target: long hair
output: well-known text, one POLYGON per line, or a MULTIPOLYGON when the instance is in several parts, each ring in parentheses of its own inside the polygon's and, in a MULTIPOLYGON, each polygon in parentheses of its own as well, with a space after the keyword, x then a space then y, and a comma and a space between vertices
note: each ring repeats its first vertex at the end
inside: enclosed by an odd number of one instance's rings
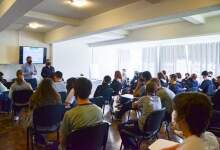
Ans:
POLYGON ((23 71, 20 69, 21 70, 17 70, 16 75, 17 76, 16 81, 18 85, 21 85, 24 81, 24 79, 19 77, 23 75, 23 71))
POLYGON ((122 79, 122 76, 120 71, 115 71, 114 79, 117 80, 118 79, 122 79))
POLYGON ((47 78, 46 78, 42 80, 37 89, 31 98, 35 103, 35 104, 39 106, 40 105, 45 103, 49 103, 46 101, 50 101, 50 103, 58 103, 58 102, 60 99, 60 95, 55 91, 53 87, 53 83, 51 79, 47 78))

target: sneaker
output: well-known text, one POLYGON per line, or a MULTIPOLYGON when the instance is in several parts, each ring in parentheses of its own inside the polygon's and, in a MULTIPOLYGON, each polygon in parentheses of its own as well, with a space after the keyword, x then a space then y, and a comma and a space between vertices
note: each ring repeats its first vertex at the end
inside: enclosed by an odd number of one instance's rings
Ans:
POLYGON ((19 120, 19 116, 14 116, 14 121, 18 121, 19 120))

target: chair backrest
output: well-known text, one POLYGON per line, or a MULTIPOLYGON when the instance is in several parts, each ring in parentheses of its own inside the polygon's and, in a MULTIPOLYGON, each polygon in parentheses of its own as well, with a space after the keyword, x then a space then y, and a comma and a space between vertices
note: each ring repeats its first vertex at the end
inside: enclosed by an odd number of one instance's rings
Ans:
POLYGON ((158 133, 160 129, 165 116, 165 108, 158 110, 152 112, 147 118, 145 122, 144 129, 145 132, 152 134, 156 134, 158 133))
POLYGON ((63 114, 64 116, 65 109, 64 105, 58 104, 56 105, 49 105, 40 107, 34 110, 33 115, 33 121, 34 127, 40 126, 41 127, 48 127, 59 124, 62 119, 63 119, 63 114))
POLYGON ((109 123, 105 122, 104 122, 88 127, 75 131, 68 135, 67 139, 66 140, 66 150, 98 150, 102 149, 104 150, 107 142, 108 136, 109 123))
POLYGON ((67 95, 67 93, 65 92, 59 92, 59 93, 61 97, 62 103, 64 103, 66 99, 67 95))
POLYGON ((94 104, 95 104, 101 108, 105 105, 105 101, 103 97, 101 96, 97 97, 95 97, 90 99, 90 101, 94 104))
POLYGON ((21 90, 17 91, 13 91, 12 95, 13 101, 14 103, 19 104, 24 104, 28 103, 31 96, 32 96, 33 92, 32 90, 21 90))
POLYGON ((101 93, 101 94, 103 97, 105 101, 111 101, 112 99, 113 93, 113 89, 111 88, 108 88, 104 89, 101 93))

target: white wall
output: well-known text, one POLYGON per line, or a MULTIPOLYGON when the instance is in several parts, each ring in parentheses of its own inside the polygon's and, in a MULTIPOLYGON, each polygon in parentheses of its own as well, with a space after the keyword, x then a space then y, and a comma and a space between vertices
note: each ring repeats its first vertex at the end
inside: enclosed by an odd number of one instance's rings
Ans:
MULTIPOLYGON (((19 64, 19 46, 30 46, 41 47, 45 47, 48 49, 47 53, 47 57, 50 58, 51 58, 51 49, 50 45, 43 42, 44 34, 40 33, 28 32, 20 32, 13 30, 8 30, 0 32, 0 71, 4 73, 5 74, 5 78, 9 80, 15 77, 15 72, 21 67, 19 64)), ((38 71, 38 75, 40 78, 40 72, 43 65, 36 65, 38 71)))
POLYGON ((90 65, 92 61, 92 51, 87 45, 82 43, 78 41, 72 42, 74 41, 64 41, 66 42, 54 43, 52 46, 53 52, 52 57, 53 55, 53 64, 55 67, 55 69, 60 71, 64 73, 64 79, 66 80, 67 78, 74 77, 79 77, 82 72, 86 77, 90 78, 89 77, 90 73, 90 65))

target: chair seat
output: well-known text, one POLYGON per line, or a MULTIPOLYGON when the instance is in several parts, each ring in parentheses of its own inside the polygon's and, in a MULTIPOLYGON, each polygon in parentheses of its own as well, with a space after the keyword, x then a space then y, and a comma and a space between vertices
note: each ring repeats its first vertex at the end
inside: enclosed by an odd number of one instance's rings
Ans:
POLYGON ((130 132, 126 130, 122 130, 122 132, 126 133, 128 135, 136 138, 137 139, 150 139, 156 134, 154 134, 150 132, 145 132, 141 131, 134 133, 130 132))

